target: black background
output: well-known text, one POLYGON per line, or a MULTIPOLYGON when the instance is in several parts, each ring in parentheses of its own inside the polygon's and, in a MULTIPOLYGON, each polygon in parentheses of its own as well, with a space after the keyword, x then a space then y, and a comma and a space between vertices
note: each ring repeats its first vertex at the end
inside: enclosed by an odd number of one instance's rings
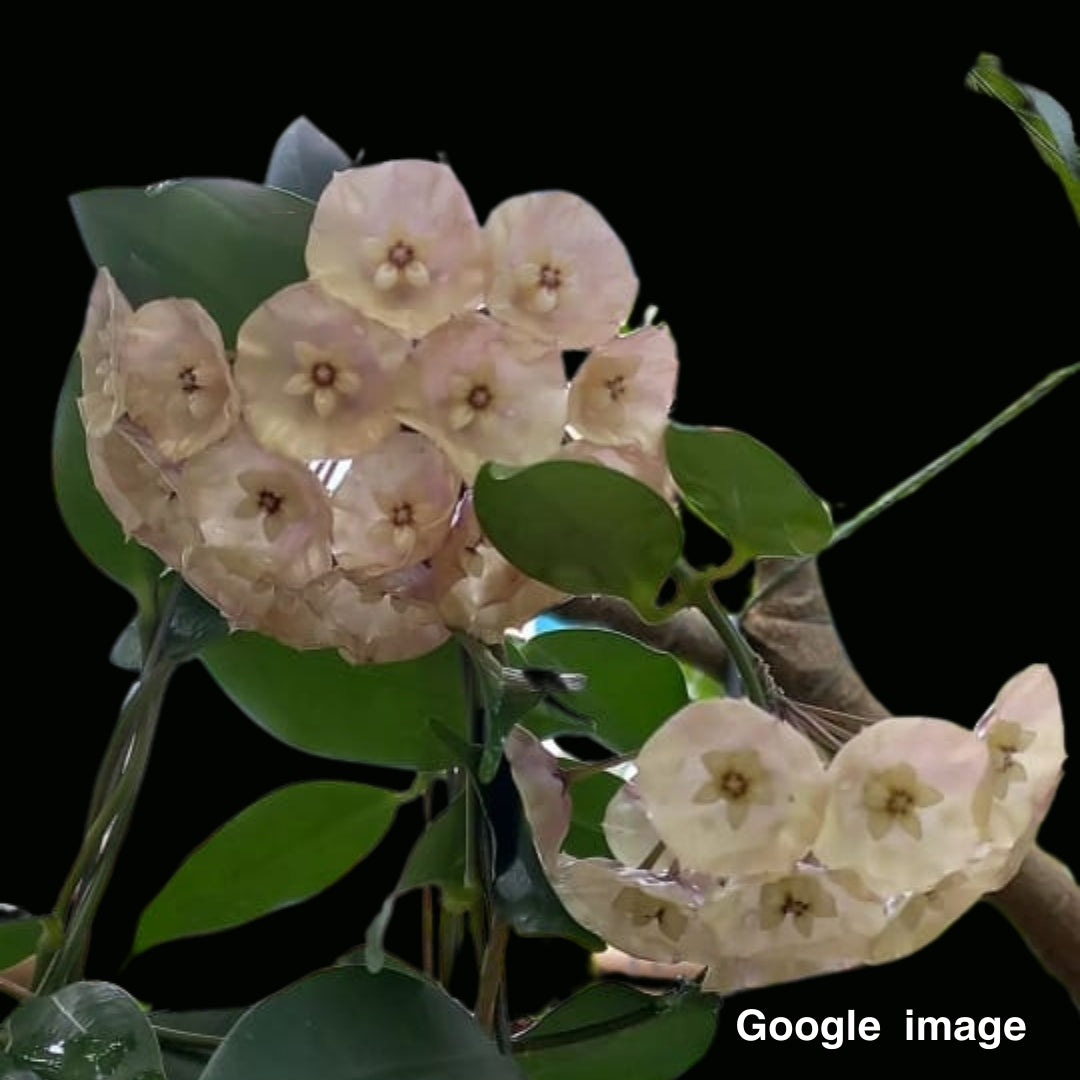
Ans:
MULTIPOLYGON (((0 900, 47 911, 74 853, 94 771, 129 678, 107 664, 108 647, 129 617, 127 597, 83 560, 53 509, 47 462, 51 414, 93 277, 64 200, 73 191, 198 174, 260 179, 277 133, 302 112, 351 151, 366 146, 366 161, 446 152, 482 218, 500 199, 536 188, 567 188, 593 201, 625 241, 641 280, 641 301, 656 304, 678 342, 682 364, 676 418, 746 429, 787 458, 843 519, 969 433, 1050 371, 1077 359, 1080 235, 1061 189, 1004 107, 963 90, 963 76, 980 49, 997 52, 1012 75, 1044 88, 1080 115, 1075 68, 1058 55, 1052 26, 945 35, 939 27, 793 27, 783 41, 740 24, 706 45, 704 27, 642 27, 616 52, 565 46, 484 80, 488 55, 464 55, 438 72, 389 40, 377 69, 312 60, 313 47, 282 39, 251 74, 193 49, 180 62, 89 50, 87 78, 48 98, 31 89, 20 101, 13 140, 39 167, 9 181, 7 448, 6 552, 8 702, 0 760, 4 835, 0 900), (285 62, 291 48, 306 55, 302 72, 285 62)), ((917 495, 821 559, 830 601, 849 652, 874 691, 892 710, 975 722, 1007 678, 1031 662, 1050 662, 1059 681, 1072 746, 1078 709, 1076 532, 1077 392, 1068 384, 917 495)), ((317 776, 401 780, 303 756, 269 738, 228 704, 196 664, 176 677, 136 820, 98 924, 89 971, 163 1007, 246 1004, 355 945, 394 879, 418 821, 407 810, 373 857, 316 901, 225 935, 163 947, 121 969, 138 914, 194 846, 249 802, 284 783, 317 776)), ((1028 1036, 995 1052, 1028 1057, 1074 1044, 1077 1013, 1000 916, 982 904, 925 951, 888 966, 739 995, 723 1007, 714 1048, 695 1076, 793 1047, 738 1041, 734 1020, 743 1007, 785 1016, 876 1015, 884 1032, 871 1052, 899 1051, 927 1061, 942 1048, 902 1042, 903 1014, 1023 1017, 1028 1036)), ((517 942, 512 950, 511 991, 515 1013, 537 1010, 584 978, 585 958, 561 944, 517 942)), ((1068 773, 1040 837, 1045 848, 1077 866, 1080 787, 1068 773)), ((412 960, 416 907, 405 902, 390 942, 412 960)), ((720 548, 694 529, 691 556, 708 559, 720 548)), ((951 1051, 981 1061, 982 1050, 969 1044, 951 1051)))

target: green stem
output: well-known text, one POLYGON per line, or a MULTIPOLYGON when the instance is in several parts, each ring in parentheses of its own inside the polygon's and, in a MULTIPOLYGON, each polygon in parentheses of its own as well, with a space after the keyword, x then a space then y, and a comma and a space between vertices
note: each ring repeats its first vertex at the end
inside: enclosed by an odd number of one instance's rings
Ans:
MULTIPOLYGON (((836 528, 826 550, 847 538, 888 509, 914 493, 987 439, 991 435, 1026 411, 1068 378, 1080 371, 1080 362, 1053 372, 964 440, 877 499, 853 518, 836 528)), ((743 615, 790 579, 804 565, 816 556, 807 556, 795 560, 748 601, 743 610, 743 615)))
POLYGON ((744 684, 748 696, 753 703, 764 709, 768 708, 769 701, 760 672, 759 662, 734 620, 716 599, 712 592, 708 573, 696 570, 681 558, 673 570, 673 576, 686 603, 696 606, 716 630, 724 642, 744 684))
POLYGON ((159 1041, 164 1044, 169 1044, 184 1048, 201 1049, 212 1051, 216 1050, 224 1041, 223 1037, 204 1033, 184 1031, 159 1025, 151 1021, 151 1026, 159 1041))
POLYGON ((478 993, 475 1014, 478 1022, 484 1030, 490 1034, 497 1034, 498 1005, 502 994, 505 975, 505 953, 509 936, 509 926, 494 916, 481 963, 478 993))

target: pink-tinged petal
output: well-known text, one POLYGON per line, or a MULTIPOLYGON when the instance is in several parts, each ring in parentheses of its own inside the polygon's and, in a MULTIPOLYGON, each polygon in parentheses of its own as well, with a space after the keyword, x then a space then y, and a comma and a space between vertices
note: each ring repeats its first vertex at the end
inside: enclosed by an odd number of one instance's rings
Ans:
POLYGON ((515 726, 505 740, 503 748, 514 778, 541 862, 551 872, 555 869, 559 852, 569 829, 572 807, 566 781, 557 759, 545 749, 539 739, 520 726, 515 726))
POLYGON ((312 607, 335 628, 335 641, 343 658, 354 664, 377 663, 413 659, 432 651, 450 637, 428 597, 431 573, 426 567, 419 566, 393 574, 359 583, 338 572, 329 576, 305 594, 312 607))
POLYGON ((164 458, 178 463, 221 440, 231 430, 239 415, 239 402, 218 328, 202 307, 194 300, 162 299, 144 304, 128 319, 118 355, 118 377, 123 381, 125 409, 133 422, 147 432, 164 458))
POLYGON ((156 455, 145 436, 126 421, 121 420, 104 437, 87 439, 87 457, 95 486, 127 535, 151 549, 170 566, 179 567, 185 551, 199 540, 197 526, 177 496, 179 470, 167 464, 156 455))
POLYGON ((435 440, 470 484, 486 460, 521 466, 545 460, 559 448, 566 419, 566 380, 561 353, 483 315, 464 315, 442 325, 421 341, 409 359, 403 376, 398 418, 435 440))
POLYGON ((676 487, 664 460, 661 456, 645 452, 635 445, 613 446, 599 445, 583 439, 575 439, 563 445, 555 455, 558 459, 590 461, 622 473, 645 484, 666 500, 674 505, 677 501, 676 487))
POLYGON ((252 567, 250 577, 265 577, 279 585, 297 589, 331 571, 330 543, 331 517, 328 495, 308 468, 263 449, 240 428, 224 440, 189 460, 179 483, 181 499, 198 524, 207 546, 232 552, 231 559, 244 561, 252 567))
POLYGON ((587 349, 613 337, 628 318, 637 293, 637 278, 622 242, 595 208, 576 195, 559 191, 528 194, 507 200, 493 210, 484 227, 491 251, 493 275, 486 299, 494 317, 565 349, 587 349))
POLYGON ((106 435, 125 410, 123 384, 118 375, 117 363, 120 346, 132 308, 117 286, 108 270, 103 267, 98 270, 92 289, 83 329, 78 346, 82 373, 82 393, 78 405, 87 435, 96 438, 106 435))
POLYGON ((571 380, 569 396, 569 423, 582 437, 598 444, 614 446, 632 444, 651 454, 659 454, 675 392, 678 370, 675 344, 667 327, 647 327, 594 348, 571 380))
POLYGON ((1018 863, 1033 843, 1037 830, 1048 810, 1061 777, 1065 755, 1063 719, 1056 683, 1047 665, 1032 665, 1011 679, 1000 691, 994 703, 975 728, 975 734, 989 750, 992 774, 990 812, 991 841, 995 847, 1017 847, 1021 849, 1018 863))
POLYGON ((396 375, 409 347, 400 335, 323 292, 313 283, 302 283, 282 289, 259 307, 239 329, 235 373, 246 420, 256 439, 269 450, 300 460, 350 457, 370 450, 398 427, 393 411, 396 375))
POLYGON ((600 858, 576 859, 563 855, 550 882, 562 903, 577 921, 617 948, 637 957, 664 962, 703 961, 717 949, 712 935, 699 916, 704 897, 699 891, 677 878, 626 867, 616 861, 600 858))
POLYGON ((338 564, 345 570, 368 576, 377 576, 426 560, 438 550, 450 532, 452 516, 460 495, 461 479, 442 452, 428 439, 415 432, 395 432, 373 450, 356 459, 331 498, 334 520, 334 551, 338 564))
POLYGON ((330 293, 411 338, 420 338, 451 316, 480 306, 489 272, 486 245, 467 195, 449 166, 421 160, 400 160, 338 172, 323 192, 314 215, 306 251, 309 275, 330 293))
POLYGON ((674 854, 665 848, 656 856, 658 845, 664 844, 648 816, 647 806, 636 784, 628 781, 614 795, 606 808, 602 824, 603 833, 609 849, 618 861, 630 867, 639 867, 648 861, 650 869, 658 873, 668 871, 674 862, 674 854))
POLYGON ((914 717, 896 717, 877 722, 864 729, 843 747, 828 767, 829 797, 822 829, 814 844, 814 855, 828 867, 853 869, 881 893, 896 893, 929 888, 952 872, 962 869, 985 849, 987 787, 990 761, 986 746, 969 731, 947 721, 914 717))
POLYGON ((652 824, 683 866, 704 873, 722 876, 786 870, 806 854, 819 829, 826 790, 824 767, 812 744, 783 722, 743 699, 707 699, 688 705, 667 721, 640 749, 636 784, 644 797, 652 824))

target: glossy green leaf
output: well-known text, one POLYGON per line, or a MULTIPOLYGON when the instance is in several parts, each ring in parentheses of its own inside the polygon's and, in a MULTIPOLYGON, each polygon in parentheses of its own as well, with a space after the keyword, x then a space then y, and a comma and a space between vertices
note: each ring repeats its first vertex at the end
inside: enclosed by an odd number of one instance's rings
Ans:
POLYGON ((167 1080, 200 1080, 208 1062, 216 1047, 211 1045, 212 1039, 223 1039, 245 1012, 247 1008, 225 1008, 221 1009, 180 1011, 155 1011, 149 1016, 159 1040, 167 1080), (208 1037, 206 1046, 195 1045, 195 1039, 186 1044, 178 1035, 190 1035, 208 1037))
POLYGON ((72 197, 71 204, 82 238, 96 266, 107 266, 127 299, 136 306, 154 298, 190 297, 200 302, 219 326, 227 346, 233 345, 239 325, 259 304, 284 286, 306 279, 304 252, 314 204, 288 192, 233 179, 170 180, 149 187, 89 190, 72 197))
POLYGON ((353 965, 320 972, 293 985, 256 1006, 240 1020, 205 1070, 202 1080, 444 1080, 521 1080, 521 1074, 513 1060, 500 1054, 469 1013, 433 983, 385 970, 376 975, 353 965))
POLYGON ((315 781, 286 786, 260 799, 231 820, 195 851, 145 910, 139 922, 133 952, 138 953, 162 942, 233 927, 309 898, 335 882, 374 848, 391 824, 399 802, 392 791, 344 781, 315 781))
POLYGON ((366 937, 366 964, 372 972, 380 971, 384 963, 383 938, 397 899, 409 891, 426 886, 436 886, 441 890, 442 906, 451 912, 460 913, 469 910, 477 900, 477 886, 466 884, 466 838, 467 822, 466 799, 460 794, 444 811, 437 816, 420 836, 409 855, 397 886, 385 901, 380 911, 369 927, 366 937))
POLYGON ((609 773, 599 772, 573 781, 569 790, 572 803, 572 813, 570 827, 563 846, 567 853, 580 858, 598 857, 607 858, 613 857, 604 835, 602 826, 607 806, 624 782, 609 773))
MULTIPOLYGON (((596 728, 588 733, 618 753, 636 752, 660 725, 688 702, 685 680, 674 658, 617 632, 582 627, 535 635, 521 649, 528 664, 587 675, 587 687, 566 697, 567 703, 594 721, 596 728)), ((581 727, 551 708, 543 706, 528 714, 522 722, 542 738, 561 733, 581 733, 581 727)))
POLYGON ((272 152, 265 183, 314 201, 318 199, 336 171, 349 168, 352 162, 344 150, 305 117, 301 116, 292 122, 280 136, 272 152))
POLYGON ((66 986, 53 995, 28 1000, 12 1013, 0 1030, 0 1050, 4 1050, 17 1068, 29 1070, 42 1080, 164 1080, 163 1062, 152 1029, 136 1002, 121 988, 103 982, 82 982, 66 986))
POLYGON ((705 1054, 714 1036, 720 999, 687 989, 660 996, 645 993, 620 984, 608 983, 590 985, 550 1012, 515 1043, 515 1056, 528 1080, 672 1080, 683 1076, 705 1054))
POLYGON ((77 355, 70 366, 62 389, 53 431, 53 475, 55 492, 61 516, 71 535, 90 561, 116 582, 124 586, 144 605, 150 602, 155 583, 164 566, 156 555, 136 542, 127 540, 117 520, 102 499, 93 483, 86 454, 85 433, 75 403, 81 387, 80 365, 77 355))
POLYGON ((1014 80, 1003 72, 999 58, 991 54, 981 54, 967 76, 966 85, 975 91, 989 95, 1007 106, 1018 119, 1040 156, 1062 183, 1074 212, 1080 222, 1080 148, 1077 144, 1072 121, 1066 109, 1050 95, 1040 89, 1014 80))
POLYGON ((773 451, 745 433, 729 429, 695 427, 672 423, 668 429, 666 441, 668 465, 688 509, 726 538, 734 550, 730 562, 738 565, 755 556, 794 556, 814 554, 826 547, 832 536, 832 522, 828 506, 808 489, 798 474, 773 451))
POLYGON ((41 917, 26 916, 0 922, 0 970, 10 967, 35 953, 45 921, 41 917))
POLYGON ((352 666, 331 650, 297 651, 254 633, 237 633, 209 645, 202 653, 202 659, 227 695, 258 724, 283 741, 299 749, 335 759, 436 772, 455 764, 454 753, 431 726, 433 720, 463 737, 465 733, 465 706, 458 649, 452 641, 417 660, 352 666))
POLYGON ((645 613, 655 610, 655 598, 682 548, 682 527, 669 505, 650 488, 623 474, 589 462, 550 461, 518 469, 489 464, 481 469, 474 488, 475 508, 484 533, 506 558, 530 576, 573 594, 600 593, 625 597, 645 613))

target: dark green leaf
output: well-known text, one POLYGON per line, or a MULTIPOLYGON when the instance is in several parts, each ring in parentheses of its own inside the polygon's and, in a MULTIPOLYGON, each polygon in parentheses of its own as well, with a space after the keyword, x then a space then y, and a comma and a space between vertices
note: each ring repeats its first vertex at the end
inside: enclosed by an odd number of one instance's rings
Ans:
POLYGON ((114 1080, 164 1080, 163 1064, 151 1026, 135 1001, 119 987, 101 982, 82 982, 67 986, 51 996, 30 999, 12 1013, 0 1030, 0 1043, 17 1067, 33 1071, 42 1080, 96 1080, 99 1076, 114 1080))
POLYGON ((518 469, 489 464, 480 469, 474 492, 476 511, 485 534, 507 559, 530 576, 573 594, 603 593, 627 598, 647 614, 655 609, 654 599, 682 549, 682 531, 678 519, 663 498, 643 484, 623 474, 589 462, 550 461, 518 469))
POLYGON ((521 1080, 521 1074, 512 1059, 502 1056, 466 1010, 432 983, 386 970, 375 975, 354 965, 319 972, 259 1004, 241 1019, 205 1070, 202 1080, 439 1080, 521 1080))
POLYGON ((280 136, 272 152, 265 183, 270 186, 277 187, 314 201, 318 199, 335 172, 350 167, 351 161, 345 151, 306 118, 302 116, 292 122, 280 136))
MULTIPOLYGON (((675 659, 620 633, 597 629, 567 629, 537 635, 525 644, 522 651, 528 664, 587 675, 587 686, 567 699, 574 709, 593 719, 596 728, 588 733, 620 754, 637 751, 661 724, 688 702, 685 680, 675 659)), ((541 737, 568 732, 581 733, 581 727, 554 710, 544 706, 527 715, 522 722, 541 737)))
POLYGON ((142 606, 151 603, 156 581, 164 567, 156 555, 136 542, 126 540, 120 525, 99 494, 93 482, 87 459, 85 434, 76 404, 81 384, 80 364, 77 355, 70 365, 61 393, 53 432, 53 470, 55 491, 61 516, 70 533, 89 560, 111 578, 128 589, 142 606))
POLYGON ((688 508, 728 540, 734 550, 730 562, 737 566, 756 556, 793 556, 813 554, 827 546, 832 535, 832 521, 827 505, 809 490, 795 471, 774 452, 750 436, 731 429, 694 427, 672 423, 668 429, 666 443, 669 468, 688 508))
POLYGON ((687 989, 660 996, 647 994, 624 985, 608 983, 590 985, 550 1012, 515 1043, 515 1056, 528 1080, 672 1080, 683 1076, 705 1054, 713 1038, 720 999, 687 989))
POLYGON ((304 252, 314 204, 295 195, 234 179, 188 179, 163 182, 147 188, 100 189, 76 194, 70 201, 82 238, 95 264, 108 267, 128 300, 136 307, 151 299, 170 297, 192 298, 201 303, 220 328, 227 347, 233 346, 240 323, 262 302, 284 286, 306 279, 304 252))
POLYGON ((247 1010, 246 1008, 226 1008, 221 1009, 186 1011, 156 1011, 149 1016, 155 1028, 161 1048, 167 1080, 199 1080, 215 1048, 211 1046, 186 1045, 181 1039, 169 1036, 169 1032, 223 1038, 247 1010))
POLYGON ((571 786, 572 814, 570 828, 563 847, 567 853, 580 858, 598 857, 613 858, 603 832, 602 824, 608 804, 624 782, 609 773, 599 772, 574 781, 571 786))
POLYGON ((399 802, 392 791, 344 781, 313 781, 284 787, 265 796, 232 819, 194 852, 144 911, 138 926, 134 948, 136 954, 162 942, 233 927, 313 896, 337 880, 374 848, 391 824, 399 802))
POLYGON ((0 970, 10 967, 35 953, 45 921, 40 917, 27 916, 0 922, 0 970))
POLYGON ((211 673, 232 700, 263 728, 293 747, 331 758, 433 772, 456 764, 453 753, 432 728, 433 719, 456 733, 465 734, 465 706, 457 647, 452 641, 420 659, 383 664, 351 665, 329 650, 300 652, 254 633, 237 633, 209 645, 201 656, 211 673))
POLYGON ((397 898, 411 890, 425 886, 436 886, 441 890, 443 906, 449 911, 459 913, 469 910, 477 899, 477 887, 466 884, 466 836, 467 822, 466 799, 460 794, 447 808, 432 821, 413 847, 396 888, 387 898, 368 930, 366 941, 366 963, 371 971, 378 972, 384 964, 383 939, 397 898))
POLYGON ((1053 170, 1064 187, 1075 214, 1080 222, 1080 148, 1077 144, 1071 119, 1065 108, 1050 95, 1032 86, 1013 80, 1003 72, 999 58, 990 54, 981 54, 967 76, 966 85, 975 91, 989 95, 1006 105, 1018 119, 1044 162, 1053 170))

